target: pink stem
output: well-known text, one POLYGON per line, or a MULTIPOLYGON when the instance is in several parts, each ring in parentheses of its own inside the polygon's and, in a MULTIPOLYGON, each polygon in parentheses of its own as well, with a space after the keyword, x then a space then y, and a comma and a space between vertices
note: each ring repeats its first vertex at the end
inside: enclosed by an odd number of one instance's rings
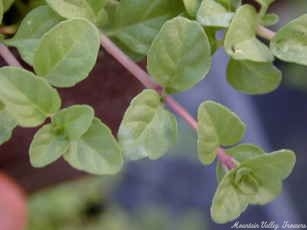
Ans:
POLYGON ((270 40, 274 39, 273 38, 276 34, 277 33, 267 28, 262 26, 258 26, 257 28, 257 32, 258 36, 259 36, 266 39, 270 41, 270 40))
POLYGON ((217 156, 219 160, 226 168, 230 170, 236 167, 236 163, 234 161, 233 157, 232 157, 226 153, 224 149, 223 148, 219 148, 216 150, 217 156))
POLYGON ((11 66, 22 67, 22 66, 19 62, 11 52, 5 45, 1 44, 0 45, 0 57, 1 55, 3 59, 11 66))

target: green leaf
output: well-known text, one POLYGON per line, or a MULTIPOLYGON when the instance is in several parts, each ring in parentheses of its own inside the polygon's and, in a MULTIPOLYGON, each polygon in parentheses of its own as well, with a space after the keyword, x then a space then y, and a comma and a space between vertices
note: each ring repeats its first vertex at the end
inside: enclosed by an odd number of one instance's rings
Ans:
POLYGON ((263 154, 259 152, 259 156, 256 156, 258 150, 254 149, 255 150, 249 149, 255 152, 251 155, 255 155, 255 156, 243 162, 236 168, 228 172, 224 177, 218 187, 213 200, 211 211, 212 218, 218 223, 225 223, 233 220, 239 216, 246 208, 248 204, 255 204, 264 205, 276 198, 280 194, 282 187, 282 180, 288 177, 293 169, 295 162, 295 154, 289 150, 282 150, 274 152, 270 154, 263 154))
POLYGON ((46 0, 47 4, 56 12, 61 16, 68 19, 75 18, 85 18, 89 20, 94 22, 95 20, 95 14, 88 1, 84 0, 46 0))
POLYGON ((60 23, 44 35, 34 56, 34 68, 37 74, 47 79, 49 83, 57 87, 70 87, 85 79, 96 63, 97 56, 99 49, 99 33, 93 24, 83 19, 72 19, 60 23))
POLYGON ((236 114, 232 112, 226 107, 222 105, 212 101, 206 101, 199 106, 198 113, 198 152, 200 160, 205 164, 211 164, 214 160, 216 156, 215 150, 221 145, 226 146, 234 145, 239 142, 242 138, 245 132, 245 125, 236 114))
POLYGON ((204 78, 209 71, 211 66, 211 51, 209 42, 207 36, 199 23, 187 19, 182 17, 177 17, 171 20, 170 20, 164 24, 154 41, 148 53, 148 70, 152 77, 165 88, 168 93, 174 93, 186 90, 192 87, 204 78))
POLYGON ((20 68, 12 67, 4 67, 0 69, 0 99, 5 105, 7 110, 17 122, 20 125, 24 127, 33 127, 42 124, 47 117, 52 115, 60 109, 61 102, 60 98, 56 90, 49 86, 45 80, 37 77, 30 72, 27 71, 20 68))
POLYGON ((273 61, 273 56, 271 52, 267 46, 261 42, 256 38, 256 29, 258 25, 259 18, 255 9, 255 8, 249 5, 244 5, 239 8, 235 14, 228 30, 225 37, 225 43, 224 41, 225 50, 233 59, 242 60, 248 60, 258 62, 269 62, 273 61))
POLYGON ((271 26, 276 24, 276 22, 277 24, 279 20, 279 16, 277 14, 271 13, 269 14, 267 14, 262 18, 261 23, 262 25, 267 26, 271 26))
POLYGON ((232 11, 237 9, 242 3, 242 1, 240 0, 215 0, 220 3, 228 10, 232 11))
POLYGON ((3 17, 4 13, 4 10, 3 1, 0 1, 0 24, 2 24, 3 17))
POLYGON ((230 85, 231 85, 237 90, 244 93, 251 94, 263 94, 268 93, 273 91, 280 85, 281 81, 281 73, 278 68, 276 68, 271 62, 265 63, 256 62, 248 61, 239 61, 231 59, 228 65, 227 70, 227 79, 230 85))
POLYGON ((115 15, 115 22, 114 28, 107 34, 114 36, 133 51, 140 54, 146 54, 154 38, 159 31, 164 22, 173 17, 177 15, 183 10, 183 6, 181 1, 175 0, 122 0, 120 2, 115 15))
POLYGON ((282 181, 289 176, 292 171, 295 164, 295 155, 292 151, 288 150, 280 150, 269 154, 268 154, 246 161, 242 163, 242 167, 247 167, 252 170, 260 185, 257 193, 249 198, 249 203, 263 205, 270 202, 277 197, 280 193, 282 189, 282 181))
POLYGON ((132 101, 124 116, 118 132, 118 138, 126 157, 130 159, 135 160, 146 157, 153 159, 157 159, 166 153, 171 146, 175 144, 177 136, 177 123, 176 118, 172 114, 165 110, 161 101, 161 97, 153 90, 145 90, 135 97, 132 101))
POLYGON ((33 65, 33 60, 34 54, 40 42, 42 36, 54 26, 60 22, 63 19, 55 13, 47 6, 40 6, 29 12, 21 23, 14 37, 11 39, 5 41, 5 44, 16 47, 18 50, 21 56, 28 64, 33 65))
POLYGON ((3 7, 3 11, 6 12, 11 6, 14 2, 16 0, 2 0, 3 7))
POLYGON ((183 0, 184 5, 187 12, 191 17, 196 17, 197 12, 201 4, 202 0, 183 0))
POLYGON ((76 140, 80 138, 89 128, 92 123, 92 121, 94 118, 94 111, 90 106, 84 105, 75 105, 70 107, 69 107, 60 111, 54 115, 52 119, 52 123, 55 129, 59 132, 64 134, 70 140, 76 140))
POLYGON ((217 223, 221 224, 226 223, 237 218, 248 206, 248 197, 245 195, 240 193, 237 189, 233 184, 234 177, 235 171, 231 171, 225 175, 218 187, 213 199, 211 207, 211 216, 213 220, 217 223))
POLYGON ((122 168, 123 164, 123 159, 120 147, 113 136, 109 128, 102 123, 98 118, 94 118, 92 124, 85 134, 82 136, 80 140, 71 142, 70 148, 64 155, 64 159, 73 167, 90 173, 102 175, 105 174, 115 174, 122 168))
POLYGON ((273 38, 271 42, 271 49, 274 55, 280 59, 284 61, 291 62, 303 65, 307 65, 307 29, 306 25, 307 21, 307 14, 305 14, 292 21, 288 24, 281 28, 273 38))
POLYGON ((0 104, 2 108, 0 108, 0 145, 4 143, 10 139, 13 131, 17 125, 17 124, 14 118, 5 110, 5 106, 1 101, 0 104))
POLYGON ((65 136, 58 133, 51 124, 48 124, 39 129, 35 135, 30 146, 29 155, 30 153, 30 162, 33 167, 43 167, 57 160, 68 150, 69 146, 69 141, 65 136))
POLYGON ((198 11, 197 15, 197 19, 203 26, 220 27, 228 27, 232 18, 234 14, 232 12, 228 12, 228 10, 221 4, 214 0, 203 0, 203 1, 198 11))
MULTIPOLYGON (((259 156, 264 154, 264 151, 260 148, 257 146, 250 144, 241 144, 234 147, 230 148, 226 150, 227 154, 234 157, 236 161, 241 162, 243 162, 249 159, 251 159, 259 156)), ((220 182, 224 176, 226 172, 219 160, 216 166, 216 171, 217 181, 220 182)))

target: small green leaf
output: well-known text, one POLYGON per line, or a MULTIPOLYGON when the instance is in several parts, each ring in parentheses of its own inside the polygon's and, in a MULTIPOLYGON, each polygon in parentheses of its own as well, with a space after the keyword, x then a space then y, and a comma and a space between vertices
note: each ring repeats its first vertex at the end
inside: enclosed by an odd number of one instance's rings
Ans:
POLYGON ((85 79, 96 63, 97 56, 99 49, 99 33, 93 24, 83 19, 72 19, 60 23, 44 35, 34 56, 34 68, 37 74, 47 79, 49 83, 57 87, 70 87, 85 79))
POLYGON ((262 18, 261 23, 262 25, 267 26, 271 26, 276 24, 276 22, 277 24, 279 20, 279 16, 277 14, 271 13, 269 14, 267 14, 262 18))
POLYGON ((211 217, 216 223, 223 224, 235 219, 247 208, 248 204, 248 197, 245 195, 239 192, 237 188, 233 184, 234 179, 235 171, 229 171, 222 180, 218 187, 213 199, 211 207, 211 217))
POLYGON ((90 106, 84 105, 75 105, 70 107, 69 107, 60 111, 54 115, 52 119, 52 123, 55 129, 59 132, 64 134, 70 140, 76 140, 80 138, 89 128, 92 123, 92 121, 94 118, 94 111, 90 106))
MULTIPOLYGON (((226 150, 227 154, 234 157, 236 161, 241 162, 243 162, 249 159, 251 159, 259 156, 264 154, 264 151, 260 148, 257 146, 250 144, 241 144, 234 147, 230 148, 226 150)), ((216 166, 216 171, 217 181, 220 182, 224 176, 226 172, 219 160, 216 166)))
POLYGON ((187 12, 191 17, 196 17, 197 12, 201 4, 202 0, 183 0, 184 5, 187 12))
POLYGON ((61 102, 59 95, 56 90, 49 86, 45 80, 37 77, 30 72, 27 71, 20 68, 12 67, 4 67, 0 69, 0 99, 5 105, 6 109, 12 116, 16 120, 18 124, 24 127, 31 127, 39 125, 49 116, 53 115, 60 108, 61 102))
POLYGON ((183 6, 181 1, 175 0, 121 0, 117 9, 114 18, 114 27, 107 33, 116 38, 128 47, 133 51, 140 54, 147 54, 149 48, 154 38, 159 31, 164 22, 173 17, 177 15, 183 10, 183 6))
POLYGON ((95 20, 95 14, 93 10, 87 0, 46 0, 47 4, 56 12, 61 16, 68 19, 75 18, 85 18, 89 20, 94 22, 95 20))
MULTIPOLYGON (((289 150, 281 150, 268 154, 261 154, 259 151, 259 156, 251 158, 243 162, 236 168, 228 172, 221 181, 214 196, 211 211, 212 218, 218 223, 225 223, 233 220, 239 216, 246 208, 248 204, 253 204, 264 205, 276 198, 280 194, 282 187, 282 180, 288 177, 293 169, 295 162, 295 154, 289 150)), ((256 150, 255 155, 258 150, 256 150)))
POLYGON ((30 146, 30 162, 33 167, 43 167, 57 160, 68 150, 69 146, 69 142, 67 138, 63 135, 58 134, 52 125, 48 124, 39 129, 35 135, 30 146))
POLYGON ((64 154, 64 158, 72 167, 91 173, 100 175, 107 174, 115 174, 122 168, 123 164, 123 159, 120 147, 113 136, 109 128, 102 123, 98 118, 94 118, 92 124, 85 134, 79 139, 81 140, 71 142, 69 150, 64 154))
POLYGON ((135 160, 146 157, 153 159, 159 158, 166 153, 171 146, 176 142, 177 134, 177 122, 175 117, 164 108, 159 95, 154 90, 145 90, 135 97, 132 101, 124 116, 124 117, 119 129, 118 136, 119 141, 123 149, 125 156, 130 159, 135 160))
POLYGON ((192 87, 204 78, 209 71, 211 66, 211 51, 209 42, 206 34, 200 24, 182 17, 177 17, 171 20, 170 20, 164 24, 154 41, 148 53, 148 70, 152 77, 165 88, 168 93, 174 93, 186 90, 192 87))
POLYGON ((33 60, 34 54, 40 42, 42 36, 54 26, 60 22, 63 19, 55 13, 47 6, 39 6, 26 15, 26 16, 22 21, 14 37, 11 39, 4 41, 7 45, 16 47, 18 50, 21 56, 28 64, 33 65, 33 60))
POLYGON ((260 185, 257 193, 249 198, 249 203, 254 204, 263 205, 270 202, 277 197, 280 193, 282 189, 282 181, 289 176, 292 171, 295 164, 295 155, 292 151, 288 150, 280 150, 269 154, 268 154, 246 161, 242 163, 242 167, 246 167, 250 168, 257 179, 260 185))
POLYGON ((232 112, 226 107, 222 105, 212 101, 206 101, 199 106, 198 113, 198 152, 200 160, 205 164, 211 164, 214 160, 216 156, 215 150, 221 145, 226 146, 234 145, 239 142, 242 138, 245 132, 245 125, 236 114, 232 112))
POLYGON ((214 0, 203 0, 203 1, 198 11, 197 15, 197 19, 203 26, 220 27, 228 27, 232 18, 234 14, 232 12, 228 12, 228 10, 221 4, 214 0))
POLYGON ((1 101, 0 104, 0 145, 4 143, 10 139, 13 131, 17 125, 17 124, 14 118, 5 110, 5 106, 1 101))
POLYGON ((251 94, 263 94, 268 93, 273 91, 280 85, 281 81, 281 73, 278 68, 277 68, 270 62, 266 63, 247 61, 239 61, 231 59, 228 65, 227 70, 227 79, 230 84, 237 90, 244 93, 251 94))
POLYGON ((248 60, 258 62, 269 62, 273 61, 273 56, 271 52, 267 46, 261 42, 256 38, 256 29, 258 25, 259 18, 256 11, 254 7, 246 4, 240 7, 235 14, 233 18, 229 28, 226 34, 224 43, 225 47, 225 51, 234 59, 241 60, 248 60))
POLYGON ((271 42, 271 49, 274 55, 280 59, 284 61, 291 62, 303 65, 307 65, 307 29, 306 25, 307 21, 307 14, 305 14, 292 21, 288 24, 281 28, 274 37, 271 42))

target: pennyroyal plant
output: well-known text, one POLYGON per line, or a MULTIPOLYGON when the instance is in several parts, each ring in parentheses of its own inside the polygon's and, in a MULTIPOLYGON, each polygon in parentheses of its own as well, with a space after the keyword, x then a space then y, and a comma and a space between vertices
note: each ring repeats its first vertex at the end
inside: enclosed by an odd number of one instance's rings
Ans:
MULTIPOLYGON (((185 120, 197 133, 198 154, 200 161, 206 165, 211 164, 217 158, 217 178, 219 183, 212 202, 211 215, 215 222, 224 223, 234 220, 251 204, 265 205, 276 198, 282 190, 282 183, 290 174, 295 164, 295 154, 290 150, 280 150, 268 153, 253 144, 239 144, 245 133, 246 126, 235 113, 228 108, 214 101, 205 101, 199 106, 197 121, 179 104, 170 95, 188 90, 204 79, 211 67, 211 60, 217 48, 223 47, 229 58, 227 70, 227 80, 234 89, 247 94, 255 95, 269 93, 276 89, 281 81, 281 73, 274 63, 275 57, 284 61, 307 65, 307 15, 301 16, 284 26, 276 33, 262 26, 273 25, 278 21, 278 15, 266 13, 273 0, 255 0, 260 6, 259 10, 239 0, 50 0, 42 1, 24 17, 13 37, 3 37, 0 47, 0 54, 11 67, 0 67, 0 144, 7 142, 15 126, 36 127, 43 124, 48 117, 50 122, 41 127, 34 136, 29 152, 31 164, 35 167, 43 167, 62 157, 73 167, 94 174, 114 174, 120 172, 125 159, 134 160, 143 158, 156 159, 161 157, 176 143, 177 131, 177 122, 175 116, 165 108, 165 103, 174 112, 185 120), (94 115, 94 109, 87 105, 76 105, 66 108, 61 108, 61 99, 56 88, 72 87, 86 78, 95 65, 100 45, 128 70, 147 88, 133 99, 124 116, 116 139, 106 125, 94 115), (16 47, 22 59, 33 67, 33 72, 25 71, 6 46, 16 47), (132 61, 146 58, 148 74, 132 61), (219 31, 223 31, 224 37, 218 40, 215 35, 219 31), (262 40, 268 40, 269 45, 262 40)), ((1 17, 15 1, 2 0, 0 4, 1 17)))

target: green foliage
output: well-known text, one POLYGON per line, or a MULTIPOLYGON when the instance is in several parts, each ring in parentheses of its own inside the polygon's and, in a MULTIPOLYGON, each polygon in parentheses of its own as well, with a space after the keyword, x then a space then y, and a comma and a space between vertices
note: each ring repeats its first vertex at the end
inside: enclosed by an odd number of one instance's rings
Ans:
POLYGON ((114 19, 114 27, 108 32, 113 38, 113 36, 130 49, 135 52, 141 54, 146 54, 154 38, 159 31, 162 25, 169 19, 177 15, 182 11, 183 7, 181 1, 175 0, 122 0, 116 9, 114 19))
POLYGON ((227 70, 227 80, 235 89, 244 93, 251 94, 261 94, 268 93, 274 91, 278 87, 281 82, 281 72, 270 62, 264 63, 266 62, 258 62, 246 61, 242 60, 238 61, 233 59, 231 59, 228 65, 227 70))
POLYGON ((245 132, 245 125, 236 114, 230 111, 229 109, 222 105, 212 101, 206 101, 199 106, 198 113, 198 152, 200 160, 205 164, 211 164, 214 160, 216 156, 216 151, 219 146, 228 146, 236 144, 241 140, 245 132))
POLYGON ((164 155, 171 146, 175 144, 177 136, 177 122, 175 117, 171 113, 164 109, 163 103, 160 96, 154 90, 145 90, 135 97, 132 101, 124 116, 123 120, 119 128, 118 134, 118 138, 124 152, 124 155, 129 159, 135 160, 147 157, 150 159, 157 159, 164 155))
POLYGON ((16 121, 14 120, 10 114, 6 111, 5 106, 0 100, 0 145, 4 143, 10 139, 13 131, 14 129, 17 125, 16 121))
POLYGON ((201 4, 202 0, 183 0, 184 5, 187 12, 191 17, 195 18, 198 10, 201 4))
POLYGON ((256 38, 256 30, 258 22, 258 16, 256 10, 252 6, 248 5, 244 5, 239 8, 235 14, 228 30, 225 37, 225 50, 233 59, 240 60, 248 60, 258 62, 270 62, 273 60, 273 56, 271 52, 267 46, 261 42, 256 38))
MULTIPOLYGON (((42 1, 29 1, 29 7, 40 5, 28 13, 22 20, 16 33, 13 37, 1 35, 4 44, 16 47, 24 61, 31 65, 38 76, 21 68, 11 67, 0 68, 0 145, 8 140, 16 126, 35 127, 43 124, 48 117, 51 123, 43 125, 36 133, 30 146, 30 162, 35 167, 43 167, 62 157, 73 167, 94 174, 115 174, 121 169, 124 163, 123 155, 134 160, 143 158, 156 159, 160 158, 175 144, 177 136, 177 122, 175 116, 164 108, 165 101, 194 127, 198 125, 198 154, 201 162, 205 164, 213 163, 218 153, 216 173, 219 184, 212 204, 211 213, 214 220, 219 223, 225 223, 237 217, 247 208, 248 204, 265 204, 271 201, 280 193, 283 179, 287 177, 294 166, 295 156, 293 152, 286 150, 266 154, 259 147, 249 144, 235 145, 240 142, 245 132, 245 125, 236 114, 226 107, 213 101, 204 102, 199 107, 197 125, 176 103, 172 104, 167 94, 181 92, 191 88, 204 79, 210 69, 212 56, 217 49, 223 46, 230 59, 227 70, 227 79, 232 87, 243 93, 257 95, 271 92, 277 88, 281 81, 281 73, 273 64, 274 56, 284 61, 307 65, 307 15, 302 15, 280 29, 272 40, 273 33, 265 34, 266 30, 258 26, 275 24, 278 20, 278 15, 266 12, 274 0, 256 0, 260 5, 259 13, 252 5, 243 4, 241 0, 51 0, 42 1), (141 60, 147 55, 147 68, 154 81, 159 84, 157 88, 144 90, 132 100, 120 125, 117 142, 108 127, 95 117, 94 110, 86 105, 76 105, 60 110, 61 100, 57 91, 53 87, 71 87, 85 79, 93 68, 96 62, 99 49, 101 32, 107 35, 127 54, 137 60, 141 60), (270 48, 257 38, 257 34, 271 40, 270 48), (216 38, 216 34, 221 31, 225 38, 216 38)), ((0 20, 13 3, 13 0, 2 0, 0 4, 0 20)), ((111 47, 107 47, 114 56, 123 55, 111 47)), ((23 15, 28 9, 22 9, 19 13, 23 15)), ((181 222, 177 227, 187 228, 181 222)), ((127 66, 126 57, 120 56, 127 66)), ((17 8, 23 8, 16 2, 17 8)))
POLYGON ((303 65, 307 65, 307 30, 306 26, 307 20, 307 14, 305 14, 292 21, 288 24, 281 28, 274 37, 271 42, 271 49, 275 56, 282 60, 299 64, 303 65))
POLYGON ((39 6, 31 11, 30 13, 26 15, 13 38, 5 41, 7 45, 16 47, 24 61, 32 65, 33 63, 33 58, 37 48, 43 35, 62 20, 62 18, 56 14, 47 6, 39 6))
POLYGON ((282 186, 282 180, 288 177, 294 166, 295 162, 295 156, 293 152, 288 150, 281 150, 273 153, 258 156, 244 161, 236 168, 228 172, 221 181, 214 196, 211 209, 211 215, 215 222, 220 223, 225 223, 235 219, 247 208, 248 204, 258 204, 263 205, 273 200, 281 192, 282 186))
POLYGON ((61 102, 60 98, 56 90, 49 86, 45 80, 37 77, 32 73, 20 68, 12 67, 4 67, 0 69, 0 99, 5 105, 7 111, 17 122, 20 126, 27 127, 34 127, 43 123, 46 118, 53 115, 60 108, 61 102))
POLYGON ((81 81, 87 77, 89 73, 95 65, 99 48, 99 34, 97 29, 89 22, 83 19, 70 19, 60 23, 54 27, 43 36, 35 53, 33 66, 37 74, 47 79, 49 83, 57 87, 70 87, 81 81))
POLYGON ((230 23, 233 16, 233 13, 228 11, 222 4, 214 0, 203 0, 203 1, 198 11, 197 15, 197 19, 203 26, 222 27, 228 27, 230 23))
POLYGON ((114 174, 118 172, 122 168, 123 164, 123 160, 121 150, 115 139, 112 134, 109 128, 105 125, 98 119, 94 118, 92 123, 88 130, 81 136, 79 140, 71 142, 69 149, 64 155, 64 159, 71 165, 75 168, 91 173, 96 174, 102 175, 107 174, 114 174))
POLYGON ((29 152, 31 165, 34 167, 43 167, 57 160, 68 150, 69 146, 69 142, 67 138, 63 134, 59 134, 55 128, 50 124, 48 124, 39 129, 35 135, 30 146, 29 152))
POLYGON ((166 22, 153 42, 148 54, 148 70, 152 77, 165 88, 168 93, 174 93, 186 90, 192 87, 205 77, 211 66, 211 50, 207 35, 199 24, 182 17, 177 17, 166 22))

